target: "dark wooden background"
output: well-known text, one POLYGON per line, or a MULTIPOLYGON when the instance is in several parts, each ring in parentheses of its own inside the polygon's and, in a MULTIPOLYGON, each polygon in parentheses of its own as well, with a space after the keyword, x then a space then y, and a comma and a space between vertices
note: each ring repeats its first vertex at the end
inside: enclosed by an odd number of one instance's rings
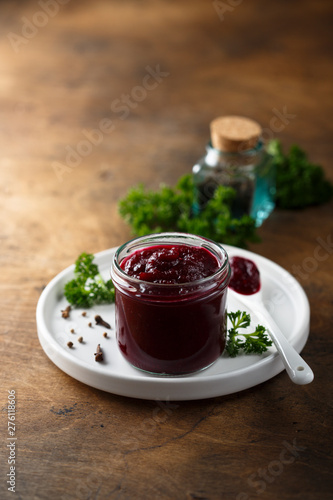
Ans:
POLYGON ((331 401, 332 273, 332 203, 299 211, 276 210, 259 231, 262 241, 249 248, 297 274, 311 304, 311 333, 303 354, 315 373, 314 383, 303 387, 293 386, 285 373, 252 389, 226 397, 164 406, 156 418, 158 403, 111 395, 76 382, 53 365, 42 351, 36 333, 35 308, 42 289, 58 272, 72 263, 81 251, 96 252, 124 243, 132 234, 117 213, 117 203, 132 185, 142 182, 155 189, 162 182, 173 184, 202 154, 209 135, 209 121, 222 114, 241 114, 258 120, 265 129, 266 137, 278 137, 287 149, 293 143, 300 144, 314 161, 324 166, 327 177, 333 180, 332 150, 332 4, 329 0, 207 2, 198 0, 50 1, 25 1, 0 2, 0 228, 1 438, 1 498, 15 498, 7 490, 7 390, 15 389, 17 401, 17 466, 16 499, 255 499, 329 499, 332 486, 329 457, 332 448, 331 401), (110 125, 112 119, 113 130, 102 134, 86 156, 65 159, 69 150, 81 148, 87 131, 110 125), (145 97, 136 87, 142 85, 149 67, 164 73, 145 97), (323 260, 316 259, 319 238, 327 242, 323 260), (120 111, 118 101, 133 93, 135 97, 120 111), (66 167, 60 176, 58 166, 66 167))

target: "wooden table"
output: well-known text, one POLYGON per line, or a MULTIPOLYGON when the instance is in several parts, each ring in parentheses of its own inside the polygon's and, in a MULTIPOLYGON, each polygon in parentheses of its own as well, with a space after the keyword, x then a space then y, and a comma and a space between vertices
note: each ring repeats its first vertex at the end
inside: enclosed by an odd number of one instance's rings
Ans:
POLYGON ((259 231, 262 241, 249 247, 296 275, 311 304, 311 335, 302 353, 315 372, 315 382, 303 387, 292 385, 285 372, 258 386, 230 396, 190 402, 158 402, 133 399, 109 394, 77 382, 58 369, 45 355, 36 336, 35 307, 44 286, 83 251, 96 252, 121 244, 131 237, 130 230, 118 215, 117 204, 131 186, 140 182, 154 189, 162 182, 174 184, 202 154, 209 135, 209 122, 218 115, 241 114, 258 120, 266 130, 266 137, 278 137, 287 149, 294 142, 306 149, 312 160, 324 166, 327 177, 333 180, 332 155, 332 65, 328 65, 332 49, 330 17, 333 11, 329 1, 266 2, 262 0, 220 2, 148 0, 139 1, 1 1, 0 75, 1 127, 0 139, 1 273, 1 498, 14 498, 6 485, 10 452, 7 427, 8 391, 16 391, 15 498, 28 499, 277 499, 329 499, 332 486, 329 465, 332 429, 329 413, 332 323, 332 203, 299 211, 276 210, 259 231))

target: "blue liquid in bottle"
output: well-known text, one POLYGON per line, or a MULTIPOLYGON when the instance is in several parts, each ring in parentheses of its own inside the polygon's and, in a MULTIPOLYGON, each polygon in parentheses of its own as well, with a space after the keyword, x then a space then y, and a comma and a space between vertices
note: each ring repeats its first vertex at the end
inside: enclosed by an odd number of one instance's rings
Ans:
POLYGON ((264 221, 267 219, 274 209, 275 205, 275 195, 276 191, 275 182, 275 171, 271 157, 266 152, 264 163, 257 168, 256 175, 255 187, 251 211, 250 214, 256 221, 256 227, 260 227, 264 221))

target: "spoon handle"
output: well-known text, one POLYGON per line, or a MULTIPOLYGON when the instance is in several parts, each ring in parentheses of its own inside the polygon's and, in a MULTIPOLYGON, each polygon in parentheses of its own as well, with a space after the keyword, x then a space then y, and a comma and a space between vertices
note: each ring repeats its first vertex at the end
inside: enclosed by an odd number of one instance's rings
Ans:
POLYGON ((295 384, 302 385, 308 384, 312 382, 314 378, 314 373, 310 367, 297 352, 294 348, 288 341, 275 322, 263 304, 258 305, 258 311, 264 319, 266 328, 268 328, 268 332, 274 343, 276 348, 281 356, 288 375, 295 384))

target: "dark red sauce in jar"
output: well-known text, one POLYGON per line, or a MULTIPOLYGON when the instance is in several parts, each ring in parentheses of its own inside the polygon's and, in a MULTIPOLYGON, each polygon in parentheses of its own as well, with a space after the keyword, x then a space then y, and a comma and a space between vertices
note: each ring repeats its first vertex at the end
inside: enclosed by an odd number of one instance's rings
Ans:
POLYGON ((222 247, 206 239, 180 233, 163 233, 133 240, 119 249, 116 253, 111 273, 116 289, 116 333, 119 347, 124 357, 136 368, 155 374, 180 375, 200 370, 209 366, 220 356, 224 349, 226 330, 225 317, 226 295, 230 272, 227 255, 222 247))
POLYGON ((229 287, 239 293, 245 295, 252 295, 260 290, 260 274, 258 269, 255 263, 248 259, 241 257, 235 256, 230 258, 231 276, 229 284, 229 287))
POLYGON ((129 256, 122 260, 120 266, 128 275, 144 281, 162 284, 186 283, 195 281, 213 275, 219 268, 219 263, 215 256, 205 248, 182 245, 157 245, 155 246, 146 248, 134 252, 129 256))

